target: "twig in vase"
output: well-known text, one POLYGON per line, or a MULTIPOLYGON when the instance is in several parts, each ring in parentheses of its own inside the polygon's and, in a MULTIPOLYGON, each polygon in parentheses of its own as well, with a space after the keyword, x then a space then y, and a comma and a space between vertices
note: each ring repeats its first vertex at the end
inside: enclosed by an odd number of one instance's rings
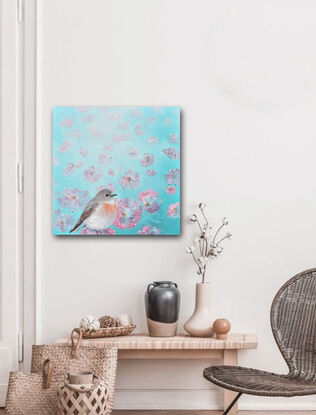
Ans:
POLYGON ((200 220, 196 214, 192 214, 189 219, 192 223, 197 223, 201 235, 194 237, 194 246, 187 247, 186 250, 187 253, 192 255, 194 261, 198 267, 197 275, 201 275, 202 279, 202 283, 205 283, 206 272, 209 261, 209 257, 215 258, 223 251, 223 247, 218 245, 222 242, 227 239, 231 238, 232 234, 228 232, 217 240, 220 235, 223 228, 229 224, 228 220, 224 217, 221 224, 214 233, 214 235, 212 238, 212 229, 209 225, 209 222, 206 216, 204 211, 206 207, 205 203, 199 203, 198 207, 199 207, 202 216, 202 220, 204 220, 204 224, 201 224, 200 220), (200 256, 198 259, 195 255, 196 249, 200 252, 200 256))

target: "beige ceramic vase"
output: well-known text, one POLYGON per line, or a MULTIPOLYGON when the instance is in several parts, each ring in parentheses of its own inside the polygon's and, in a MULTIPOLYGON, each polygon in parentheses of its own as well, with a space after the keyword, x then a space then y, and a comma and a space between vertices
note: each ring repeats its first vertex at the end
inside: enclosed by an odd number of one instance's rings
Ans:
POLYGON ((213 337, 214 333, 212 325, 212 319, 210 315, 210 283, 196 283, 196 296, 195 309, 192 315, 189 319, 184 325, 184 329, 192 336, 197 337, 213 337))

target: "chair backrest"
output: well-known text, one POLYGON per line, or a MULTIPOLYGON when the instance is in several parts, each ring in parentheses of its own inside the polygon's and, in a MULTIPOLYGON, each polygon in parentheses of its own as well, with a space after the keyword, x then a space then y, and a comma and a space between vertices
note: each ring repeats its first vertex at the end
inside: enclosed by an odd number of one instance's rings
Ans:
POLYGON ((275 339, 282 354, 285 359, 290 371, 289 375, 307 380, 314 380, 316 377, 316 268, 304 271, 296 275, 283 285, 274 298, 271 309, 271 323, 272 329, 275 339))

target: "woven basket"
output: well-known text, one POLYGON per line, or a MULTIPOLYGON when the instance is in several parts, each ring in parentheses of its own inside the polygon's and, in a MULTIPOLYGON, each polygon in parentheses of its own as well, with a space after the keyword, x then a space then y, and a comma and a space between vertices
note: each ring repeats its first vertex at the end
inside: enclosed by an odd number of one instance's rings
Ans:
POLYGON ((60 382, 52 374, 53 364, 48 360, 44 362, 42 374, 15 372, 10 373, 7 395, 6 400, 5 415, 56 415, 57 409, 57 404, 56 391, 60 382))
POLYGON ((106 412, 107 415, 111 414, 113 406, 117 363, 117 349, 112 347, 111 348, 90 346, 81 346, 82 331, 79 328, 72 331, 72 346, 54 345, 37 345, 32 347, 32 360, 31 369, 32 373, 40 373, 43 361, 48 358, 54 363, 54 372, 59 380, 59 383, 63 382, 69 372, 78 371, 89 371, 94 373, 109 386, 109 399, 106 412), (74 338, 77 332, 78 338, 74 338))
POLYGON ((73 385, 66 381, 59 385, 57 394, 58 396, 58 415, 105 415, 108 399, 109 398, 106 384, 97 378, 95 378, 92 385, 73 385))
POLYGON ((128 335, 135 329, 136 325, 129 325, 131 326, 117 327, 112 327, 104 328, 96 330, 88 330, 82 331, 82 337, 85 339, 89 339, 100 338, 109 337, 124 336, 128 335))

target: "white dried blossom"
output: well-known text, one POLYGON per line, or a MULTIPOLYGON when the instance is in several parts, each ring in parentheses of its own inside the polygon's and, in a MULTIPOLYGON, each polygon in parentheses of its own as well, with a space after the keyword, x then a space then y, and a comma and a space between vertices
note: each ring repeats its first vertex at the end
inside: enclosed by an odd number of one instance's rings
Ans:
POLYGON ((208 257, 200 257, 199 259, 198 257, 198 262, 200 263, 202 267, 206 266, 208 262, 208 257))
POLYGON ((224 225, 228 225, 229 222, 228 221, 226 217, 225 216, 222 220, 222 224, 224 225))
POLYGON ((226 217, 222 218, 222 223, 214 229, 209 225, 209 222, 204 210, 206 208, 206 204, 201 201, 198 205, 200 211, 199 215, 193 214, 188 218, 190 222, 196 223, 199 233, 193 240, 193 245, 186 248, 185 250, 187 254, 191 254, 192 258, 197 266, 197 273, 201 278, 203 284, 205 281, 206 273, 208 262, 211 260, 208 258, 215 258, 221 254, 223 250, 221 243, 232 236, 231 232, 224 233, 223 228, 229 223, 226 217))

